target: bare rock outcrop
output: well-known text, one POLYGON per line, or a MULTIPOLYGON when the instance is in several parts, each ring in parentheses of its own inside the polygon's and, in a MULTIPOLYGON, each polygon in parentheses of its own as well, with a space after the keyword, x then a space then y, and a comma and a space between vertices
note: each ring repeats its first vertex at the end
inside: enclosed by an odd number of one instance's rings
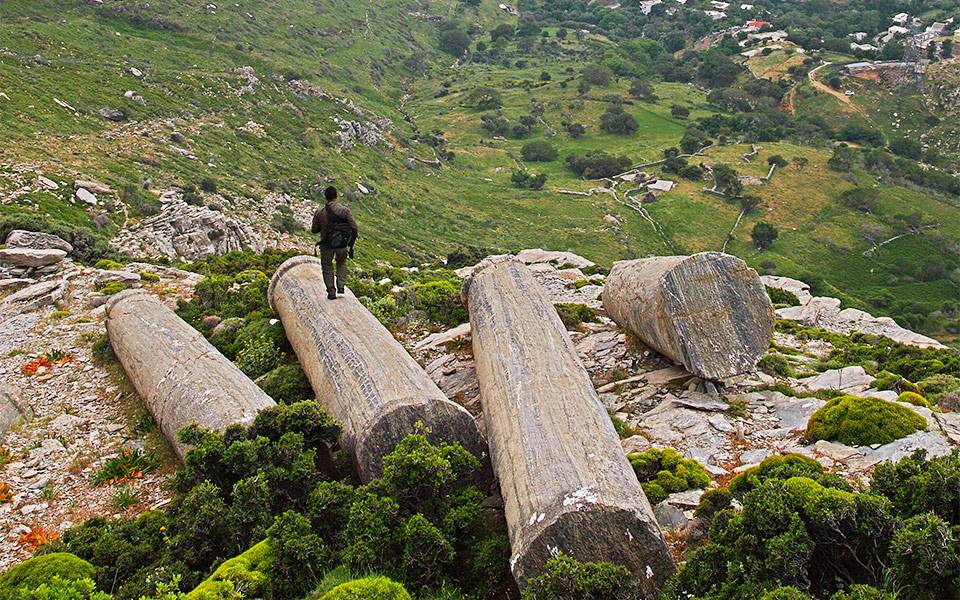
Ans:
POLYGON ((8 235, 5 242, 7 248, 50 249, 60 250, 69 254, 73 251, 72 245, 58 236, 46 233, 22 230, 13 230, 8 235))
POLYGON ((120 250, 136 255, 157 256, 195 260, 209 256, 226 254, 231 251, 248 249, 258 252, 263 250, 265 244, 256 231, 244 222, 206 207, 187 204, 175 196, 166 196, 170 200, 163 205, 162 211, 124 230, 112 241, 120 250))

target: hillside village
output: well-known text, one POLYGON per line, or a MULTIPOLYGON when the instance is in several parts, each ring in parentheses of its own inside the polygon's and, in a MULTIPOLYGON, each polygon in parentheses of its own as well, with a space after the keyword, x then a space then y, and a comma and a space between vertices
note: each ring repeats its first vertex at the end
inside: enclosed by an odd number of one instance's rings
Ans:
POLYGON ((959 4, 954 0, 926 4, 677 0, 349 1, 7 0, 0 8, 0 413, 0 600, 360 599, 935 600, 960 595, 960 132, 959 4), (361 224, 345 292, 328 301, 311 221, 331 185, 361 224))

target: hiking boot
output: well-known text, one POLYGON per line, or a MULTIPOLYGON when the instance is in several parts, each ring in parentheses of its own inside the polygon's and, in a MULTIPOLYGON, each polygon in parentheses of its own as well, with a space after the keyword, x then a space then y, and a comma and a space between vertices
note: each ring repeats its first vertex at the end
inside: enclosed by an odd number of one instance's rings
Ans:
POLYGON ((337 298, 337 294, 334 292, 328 292, 327 297, 330 300, 336 299, 337 298))
POLYGON ((340 288, 337 290, 337 294, 342 295, 346 294, 344 288, 340 288))

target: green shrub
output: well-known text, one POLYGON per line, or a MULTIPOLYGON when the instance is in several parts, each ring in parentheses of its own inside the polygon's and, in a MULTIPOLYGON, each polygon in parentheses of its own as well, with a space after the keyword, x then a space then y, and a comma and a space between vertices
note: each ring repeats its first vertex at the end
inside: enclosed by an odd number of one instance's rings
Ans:
POLYGON ((927 424, 925 419, 912 410, 887 401, 875 398, 862 398, 846 394, 833 399, 811 416, 807 428, 806 437, 811 440, 828 440, 837 441, 850 446, 867 446, 875 444, 886 444, 925 428, 927 424))
POLYGON ((622 439, 629 437, 634 434, 634 429, 624 420, 615 414, 611 413, 609 416, 612 424, 618 436, 622 439))
POLYGON ((402 534, 403 542, 402 561, 403 579, 409 585, 418 589, 434 587, 442 581, 445 569, 451 565, 455 556, 454 549, 442 532, 421 514, 416 514, 404 524, 402 534))
POLYGON ((403 586, 385 577, 367 577, 340 585, 323 595, 320 600, 413 600, 410 595, 403 586))
POLYGON ((839 591, 830 597, 830 600, 899 600, 899 595, 895 592, 890 592, 878 589, 872 586, 860 584, 850 586, 847 590, 839 591))
POLYGON ((557 303, 555 308, 565 327, 569 330, 576 330, 581 323, 588 322, 592 323, 599 321, 595 311, 587 305, 579 303, 557 303))
POLYGON ((807 594, 793 587, 787 586, 782 586, 767 592, 760 596, 760 600, 811 600, 811 597, 807 594))
POLYGON ((934 514, 926 513, 909 518, 893 537, 891 544, 892 572, 898 585, 908 598, 928 600, 938 600, 944 598, 956 598, 960 592, 960 528, 954 527, 934 514))
POLYGON ((543 140, 536 140, 524 144, 521 150, 521 154, 524 160, 536 162, 549 162, 557 159, 558 155, 557 149, 549 143, 543 140))
POLYGON ((420 312, 427 321, 448 326, 454 326, 466 322, 468 318, 466 311, 461 299, 459 286, 450 280, 440 280, 413 285, 403 290, 398 296, 398 300, 401 305, 420 312))
POLYGON ((759 486, 765 481, 772 479, 788 479, 794 477, 802 477, 814 480, 824 486, 840 489, 850 489, 841 477, 825 472, 822 465, 815 459, 799 454, 785 454, 787 455, 772 456, 765 459, 758 465, 747 470, 735 476, 728 485, 729 491, 734 495, 740 497, 759 486))
POLYGON ((259 386, 278 403, 289 403, 312 399, 314 395, 310 383, 302 369, 297 363, 279 366, 265 375, 259 381, 259 386))
POLYGON ((932 408, 932 405, 922 396, 920 394, 909 391, 905 391, 898 396, 897 401, 911 404, 917 406, 928 408, 932 408))
POLYGON ((93 578, 96 570, 93 565, 73 554, 62 552, 57 552, 34 557, 14 566, 0 576, 0 600, 14 600, 17 596, 17 590, 34 590, 44 584, 48 584, 55 575, 67 581, 74 581, 93 578))
POLYGON ((960 450, 955 450, 949 455, 937 457, 927 460, 925 450, 918 450, 912 455, 896 463, 886 462, 877 465, 871 483, 870 492, 885 496, 892 502, 898 513, 907 516, 914 516, 929 512, 937 515, 955 526, 960 525, 960 450))
POLYGON ((247 339, 237 353, 236 360, 237 367, 250 378, 257 378, 278 367, 284 358, 284 355, 273 341, 265 335, 260 335, 257 339, 247 339))
POLYGON ((924 396, 930 400, 936 402, 948 394, 960 391, 960 377, 944 374, 939 374, 926 377, 917 384, 924 396))
POLYGON ((530 580, 523 592, 523 600, 599 600, 604 599, 617 600, 638 599, 642 597, 630 572, 625 567, 603 562, 580 562, 561 553, 559 556, 549 559, 542 574, 530 580))
POLYGON ((141 281, 149 283, 154 283, 160 281, 160 276, 155 273, 143 271, 139 273, 141 281))
POLYGON ((692 489, 706 488, 710 483, 709 473, 697 461, 685 458, 673 449, 653 449, 633 454, 627 456, 651 504, 656 504, 666 499, 669 494, 692 489))
POLYGON ((265 597, 269 587, 268 571, 272 558, 269 540, 263 540, 240 555, 224 562, 211 575, 192 591, 185 595, 185 600, 219 600, 225 598, 233 598, 236 593, 242 592, 245 597, 265 597))
POLYGON ((121 263, 113 260, 107 259, 100 259, 95 263, 94 267, 98 269, 107 270, 120 270, 125 266, 121 263))
POLYGON ((709 521, 717 512, 731 507, 732 495, 728 488, 718 488, 705 491, 701 497, 700 501, 695 511, 695 517, 709 521))
POLYGON ((882 371, 877 374, 875 379, 871 385, 878 390, 892 390, 899 393, 906 391, 921 393, 919 386, 894 373, 887 371, 882 371))
POLYGON ((772 376, 791 377, 795 376, 795 371, 787 358, 780 354, 772 352, 767 352, 758 363, 758 368, 763 372, 772 376))
POLYGON ((24 588, 20 590, 16 596, 17 600, 111 600, 111 596, 106 593, 96 590, 94 581, 89 578, 70 580, 55 574, 50 580, 31 590, 24 588))
POLYGON ((278 516, 268 532, 270 551, 272 555, 270 566, 270 579, 275 594, 283 598, 301 598, 317 584, 325 570, 331 566, 331 554, 322 538, 312 531, 310 521, 300 513, 289 510, 278 516))
POLYGON ((800 302, 796 295, 788 291, 782 289, 765 286, 765 289, 772 303, 778 308, 792 306, 799 306, 800 302))
POLYGON ((114 295, 127 289, 127 285, 125 283, 118 281, 114 281, 105 284, 100 290, 100 292, 106 295, 114 295))

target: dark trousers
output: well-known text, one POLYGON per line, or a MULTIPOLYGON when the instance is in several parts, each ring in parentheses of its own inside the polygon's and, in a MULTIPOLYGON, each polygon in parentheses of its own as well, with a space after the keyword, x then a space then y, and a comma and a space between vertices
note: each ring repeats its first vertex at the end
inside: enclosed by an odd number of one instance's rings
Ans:
POLYGON ((348 248, 334 250, 330 249, 321 249, 320 256, 323 278, 326 289, 328 293, 335 292, 343 294, 348 274, 347 270, 348 248), (334 259, 336 262, 336 275, 334 275, 334 259))

